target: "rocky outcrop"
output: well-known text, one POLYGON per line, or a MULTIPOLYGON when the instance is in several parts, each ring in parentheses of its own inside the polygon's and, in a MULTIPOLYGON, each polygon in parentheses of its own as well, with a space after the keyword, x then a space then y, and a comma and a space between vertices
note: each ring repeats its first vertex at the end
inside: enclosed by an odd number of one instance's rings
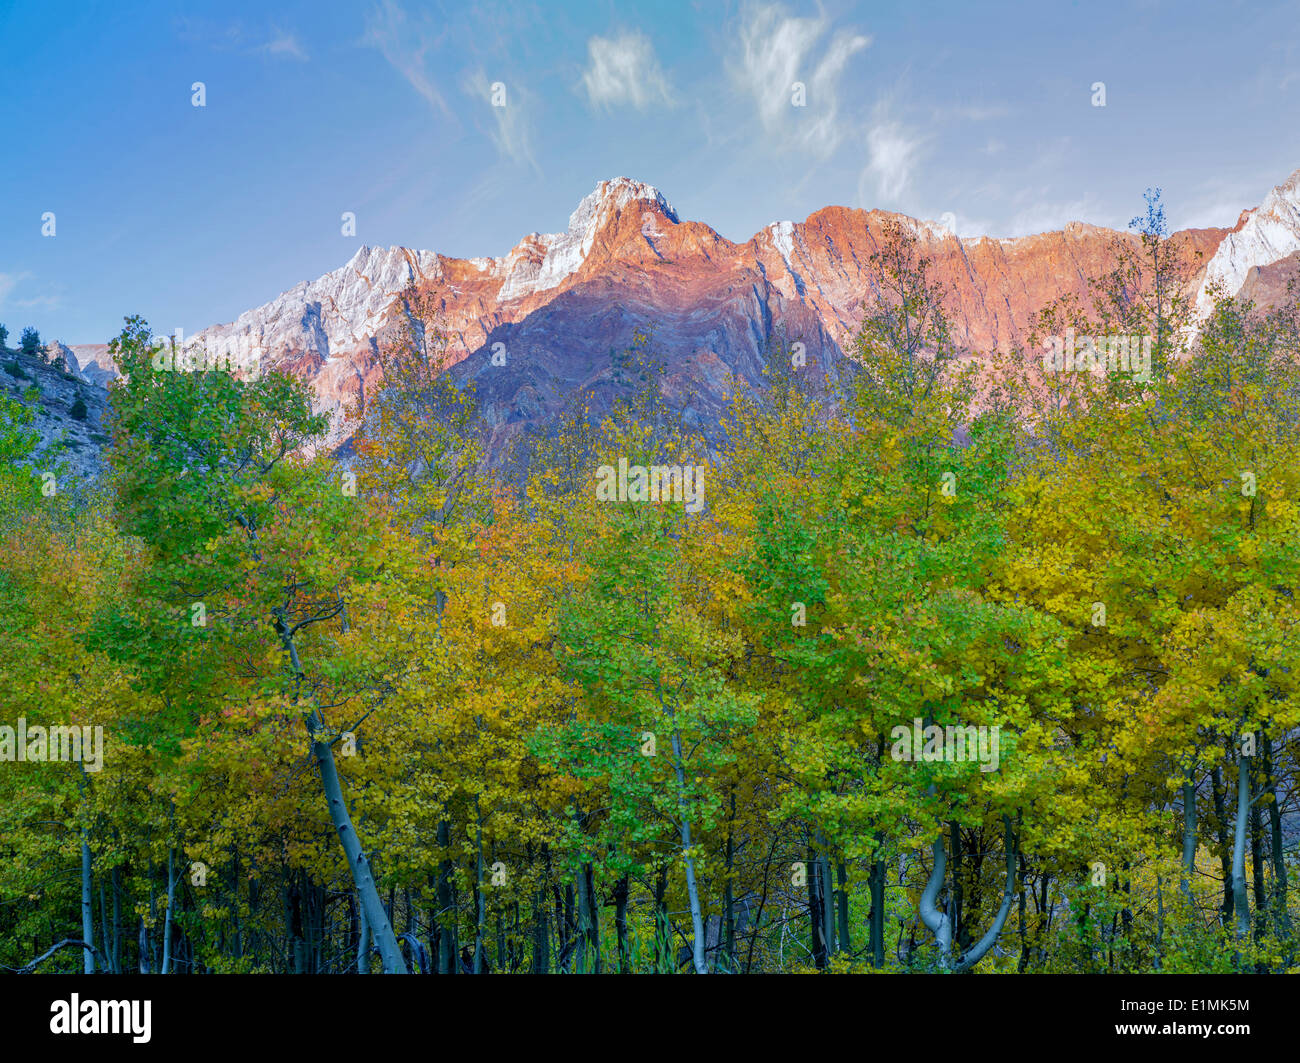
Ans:
POLYGON ((77 372, 80 377, 88 382, 105 388, 109 380, 118 375, 116 367, 109 356, 107 344, 74 345, 70 347, 59 344, 60 349, 68 352, 77 364, 77 372))
POLYGON ((108 439, 106 434, 107 394, 104 388, 85 379, 70 349, 58 343, 47 346, 47 359, 33 358, 9 350, 0 357, 0 385, 10 397, 29 408, 33 415, 32 427, 40 436, 31 464, 39 472, 56 472, 61 468, 75 477, 87 481, 97 480, 103 471, 102 450, 108 439), (58 367, 60 354, 67 370, 58 367))
POLYGON ((1257 301, 1268 301, 1275 296, 1274 284, 1278 275, 1287 271, 1287 267, 1271 271, 1271 277, 1259 278, 1258 273, 1300 252, 1300 169, 1284 182, 1271 190, 1258 208, 1243 213, 1236 228, 1221 241, 1208 263, 1197 296, 1197 310, 1203 314, 1212 308, 1212 293, 1216 286, 1226 294, 1237 295, 1255 271, 1257 301))

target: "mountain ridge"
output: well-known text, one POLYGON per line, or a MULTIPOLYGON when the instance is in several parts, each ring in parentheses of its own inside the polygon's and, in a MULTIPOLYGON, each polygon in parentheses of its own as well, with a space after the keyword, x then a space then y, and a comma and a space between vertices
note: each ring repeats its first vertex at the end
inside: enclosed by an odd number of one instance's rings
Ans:
MULTIPOLYGON (((399 292, 411 282, 431 295, 442 317, 453 373, 476 382, 494 448, 552 416, 575 391, 587 391, 598 414, 609 400, 609 353, 627 346, 638 330, 651 332, 667 366, 666 388, 682 398, 688 421, 713 418, 737 380, 760 383, 766 350, 777 336, 806 343, 810 365, 833 376, 860 318, 860 304, 870 285, 868 262, 888 221, 909 225, 934 263, 934 275, 952 291, 948 308, 958 343, 971 351, 1005 350, 1022 340, 1036 310, 1063 294, 1087 297, 1089 281, 1108 269, 1117 240, 1136 244, 1137 236, 1075 220, 1054 231, 1016 237, 958 236, 942 223, 879 210, 825 206, 801 221, 772 221, 742 243, 728 240, 702 221, 683 220, 661 190, 629 177, 602 180, 578 203, 562 233, 528 233, 502 256, 461 259, 411 247, 361 245, 344 265, 241 314, 232 322, 208 326, 188 341, 216 351, 256 351, 261 365, 286 369, 310 381, 320 409, 331 413, 335 442, 346 436, 342 410, 378 382, 377 344, 399 292)), ((1234 228, 1183 229, 1179 235, 1199 264, 1189 289, 1204 311, 1213 282, 1275 293, 1280 262, 1300 251, 1300 174, 1299 169, 1254 208, 1242 212, 1234 228)), ((72 345, 77 357, 103 368, 103 349, 72 345)))

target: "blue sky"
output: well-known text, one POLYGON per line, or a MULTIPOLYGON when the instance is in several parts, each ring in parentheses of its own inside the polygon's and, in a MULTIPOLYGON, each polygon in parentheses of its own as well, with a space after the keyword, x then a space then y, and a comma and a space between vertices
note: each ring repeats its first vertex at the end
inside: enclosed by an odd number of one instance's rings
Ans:
POLYGON ((529 231, 556 232, 599 179, 626 175, 660 187, 682 217, 706 222, 736 241, 774 220, 800 220, 826 204, 884 208, 935 219, 951 212, 961 235, 1023 235, 1076 219, 1120 228, 1141 209, 1143 188, 1161 185, 1173 226, 1228 224, 1300 165, 1300 3, 751 3, 439 3, 417 2, 114 3, 0 0, 0 144, 0 319, 15 337, 24 324, 67 343, 106 342, 129 313, 142 313, 158 331, 195 333, 347 262, 358 246, 402 244, 457 256, 502 255, 529 231), (341 234, 343 211, 356 213, 356 236, 341 234), (192 84, 202 81, 207 105, 192 106, 192 84), (492 84, 505 86, 505 107, 492 106, 492 84), (1105 107, 1093 106, 1094 82, 1105 83, 1105 107), (55 235, 42 236, 44 213, 54 212, 55 235), (804 107, 794 106, 793 82, 804 84, 804 107))

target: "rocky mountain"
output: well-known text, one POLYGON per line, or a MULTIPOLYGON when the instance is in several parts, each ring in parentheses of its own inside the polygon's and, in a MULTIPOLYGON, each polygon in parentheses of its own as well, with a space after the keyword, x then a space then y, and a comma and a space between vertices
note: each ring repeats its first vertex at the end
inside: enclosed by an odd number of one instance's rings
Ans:
MULTIPOLYGON (((526 428, 543 425, 576 393, 600 413, 615 394, 610 353, 626 348, 637 330, 653 332, 653 348, 667 365, 665 389, 691 422, 710 424, 738 379, 757 382, 774 339, 804 343, 811 372, 838 375, 869 287, 869 261, 892 214, 828 206, 801 222, 775 221, 741 244, 730 241, 702 222, 683 220, 658 189, 623 177, 602 182, 576 206, 563 233, 531 233, 503 257, 460 259, 402 247, 361 247, 347 264, 192 338, 211 352, 258 357, 260 365, 285 368, 307 378, 334 421, 336 441, 347 437, 341 409, 377 381, 376 347, 399 291, 411 281, 430 293, 440 309, 457 378, 474 381, 496 452, 526 428)), ((958 238, 940 224, 908 218, 941 280, 953 290, 949 306, 959 340, 973 353, 1008 348, 1023 338, 1035 311, 1061 294, 1087 295, 1089 282, 1112 264, 1116 241, 1136 242, 1132 235, 1074 221, 1058 231, 1011 239, 958 238)), ((1182 235, 1200 265, 1191 288, 1205 304, 1207 287, 1217 279, 1235 293, 1248 283, 1267 297, 1300 248, 1299 170, 1234 228, 1187 230, 1182 235)), ((110 371, 102 348, 73 348, 86 374, 110 371)))
POLYGON ((109 356, 107 344, 74 345, 70 347, 60 343, 52 345, 65 354, 65 358, 71 370, 82 379, 89 383, 105 388, 108 381, 117 375, 117 371, 109 356))
POLYGON ((1205 313, 1212 305, 1211 291, 1217 286, 1230 296, 1241 292, 1248 282, 1253 282, 1251 297, 1260 302, 1273 302, 1285 289, 1284 278, 1293 274, 1300 249, 1300 169, 1284 182, 1271 190, 1259 207, 1243 212, 1236 227, 1223 238, 1207 265, 1197 293, 1197 309, 1205 313), (1276 289, 1278 280, 1283 281, 1280 291, 1276 289))
POLYGON ((59 344, 50 344, 45 359, 27 356, 15 351, 0 351, 0 386, 14 399, 29 408, 33 415, 32 426, 40 435, 33 466, 43 471, 54 470, 61 466, 74 476, 86 480, 96 480, 102 471, 102 448, 109 441, 106 434, 107 393, 103 387, 86 378, 69 348, 59 344), (63 355, 66 369, 58 367, 58 355, 63 355))

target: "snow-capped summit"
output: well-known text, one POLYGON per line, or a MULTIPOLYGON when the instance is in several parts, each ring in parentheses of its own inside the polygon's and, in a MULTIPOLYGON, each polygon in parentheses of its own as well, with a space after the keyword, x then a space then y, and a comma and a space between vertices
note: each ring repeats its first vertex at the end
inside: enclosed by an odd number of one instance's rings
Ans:
POLYGON ((663 194, 654 186, 625 177, 617 177, 612 179, 600 181, 593 192, 584 197, 570 217, 569 232, 573 231, 576 225, 592 220, 599 220, 604 212, 620 209, 632 202, 654 203, 668 219, 675 223, 680 222, 677 213, 663 194))
MULTIPOLYGON (((951 313, 955 342, 975 353, 1009 349, 1021 340, 1039 308, 1064 295, 1086 298, 1091 280, 1113 267, 1115 241, 1136 237, 1073 221, 1057 231, 1009 239, 955 238, 951 225, 830 205, 800 221, 782 220, 766 226, 744 243, 732 242, 698 221, 682 220, 663 194, 650 185, 623 177, 602 181, 576 205, 563 232, 527 235, 501 257, 454 258, 411 248, 361 246, 343 266, 196 336, 211 355, 255 355, 260 368, 279 368, 310 381, 318 411, 330 413, 333 442, 342 442, 350 429, 347 413, 377 385, 383 373, 376 353, 403 287, 413 281, 432 299, 453 372, 473 381, 493 454, 499 456, 524 431, 543 426, 577 388, 596 415, 610 408, 609 353, 627 347, 638 328, 653 333, 676 395, 690 395, 691 415, 711 423, 738 378, 757 384, 776 336, 804 344, 809 365, 828 375, 838 371, 844 343, 860 327, 862 298, 872 282, 870 261, 891 219, 907 223, 922 239, 936 279, 952 289, 951 313)), ((1181 234, 1232 294, 1254 283, 1267 303, 1300 253, 1300 170, 1243 217, 1235 229, 1191 229, 1181 234)), ((84 375, 104 351, 78 348, 74 353, 84 375)))
POLYGON ((1196 307, 1199 315, 1207 314, 1214 307, 1210 291, 1217 282, 1228 295, 1234 295, 1240 291, 1251 269, 1270 265, 1300 250, 1300 170, 1296 170, 1288 179, 1271 190, 1257 209, 1249 212, 1237 230, 1226 235, 1207 265, 1204 278, 1198 291, 1196 307))
POLYGON ((503 301, 554 288, 579 269, 590 253, 596 236, 615 213, 636 201, 655 206, 664 217, 676 224, 680 219, 663 194, 653 186, 624 177, 600 181, 595 190, 583 198, 571 215, 567 231, 554 234, 532 234, 505 259, 507 276, 497 298, 503 301), (532 246, 543 251, 540 263, 532 256, 520 256, 519 251, 531 241, 532 246))
POLYGON ((334 350, 354 348, 376 334, 386 317, 396 294, 412 280, 438 279, 439 265, 437 253, 398 247, 381 248, 362 245, 347 264, 311 282, 301 282, 271 302, 242 313, 233 323, 211 326, 194 337, 195 342, 219 349, 228 341, 237 341, 260 350, 310 352, 328 360, 334 350))
MULTIPOLYGON (((203 329, 192 341, 218 351, 228 345, 282 354, 290 352, 313 354, 324 360, 367 344, 387 318, 395 297, 410 282, 436 282, 443 279, 443 265, 436 252, 402 247, 360 246, 346 264, 312 281, 303 281, 270 302, 244 312, 233 322, 203 329)), ((597 236, 619 211, 638 201, 675 225, 679 217, 664 195, 653 186, 624 177, 602 181, 576 206, 565 232, 542 235, 532 233, 505 257, 469 260, 475 271, 501 282, 494 299, 502 302, 553 289, 578 270, 589 254, 597 236)))

